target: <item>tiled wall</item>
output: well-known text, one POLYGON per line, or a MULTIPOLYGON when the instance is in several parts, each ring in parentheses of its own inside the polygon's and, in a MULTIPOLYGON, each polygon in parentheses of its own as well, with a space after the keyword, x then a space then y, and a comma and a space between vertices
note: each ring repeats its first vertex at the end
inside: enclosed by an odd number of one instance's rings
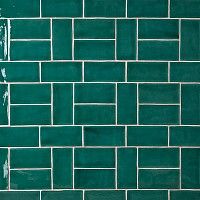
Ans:
POLYGON ((200 68, 200 0, 0 0, 0 108, 0 200, 200 200, 200 68))

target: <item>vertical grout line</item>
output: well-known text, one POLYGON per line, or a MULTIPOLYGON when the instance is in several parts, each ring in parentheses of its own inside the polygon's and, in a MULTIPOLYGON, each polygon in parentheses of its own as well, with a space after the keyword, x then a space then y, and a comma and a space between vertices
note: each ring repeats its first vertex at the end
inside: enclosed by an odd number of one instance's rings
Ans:
POLYGON ((179 62, 181 59, 181 19, 179 19, 179 62))
POLYGON ((125 18, 129 17, 128 16, 128 0, 126 0, 125 4, 126 2, 125 7, 126 5, 125 12, 126 10, 125 18))
POLYGON ((137 125, 139 125, 139 85, 137 82, 137 94, 136 92, 137 96, 136 99, 137 97, 137 125))
POLYGON ((114 23, 115 21, 115 62, 117 59, 117 20, 115 19, 114 23))
POLYGON ((73 183, 72 189, 74 190, 75 189, 74 186, 74 169, 75 171, 74 166, 74 146, 72 149, 72 183, 73 181, 72 185, 73 183))
POLYGON ((85 146, 84 143, 84 126, 82 126, 82 146, 84 147, 85 146))
POLYGON ((180 190, 182 188, 181 185, 182 179, 181 175, 181 171, 182 165, 181 166, 182 154, 182 149, 180 146, 179 151, 179 165, 180 169, 179 174, 179 178, 180 190))
POLYGON ((40 18, 42 18, 42 4, 41 1, 43 0, 40 0, 40 18))
POLYGON ((72 109, 73 107, 72 111, 73 123, 74 126, 74 112, 75 108, 74 101, 74 93, 75 91, 74 86, 74 82, 72 85, 73 89, 73 93, 72 96, 73 94, 72 99, 72 109))
POLYGON ((51 146, 51 188, 53 191, 53 150, 51 146))
POLYGON ((72 60, 74 60, 74 18, 72 18, 72 60))
POLYGON ((180 105, 179 110, 179 123, 181 126, 182 119, 182 115, 181 117, 182 112, 182 108, 181 110, 182 104, 181 100, 182 98, 181 99, 182 93, 182 86, 180 82, 179 89, 179 101, 180 105))
POLYGON ((41 76, 41 62, 39 62, 39 82, 41 83, 42 82, 41 79, 42 79, 41 76))
POLYGON ((42 196, 41 193, 42 191, 40 189, 39 194, 39 200, 42 200, 42 196))
POLYGON ((125 126, 125 145, 127 148, 127 140, 128 142, 127 135, 127 126, 125 126))
POLYGON ((52 45, 53 41, 51 40, 53 40, 53 36, 52 32, 53 30, 52 29, 53 27, 52 22, 52 18, 50 18, 50 35, 51 49, 51 61, 53 61, 53 43, 52 45))
POLYGON ((139 174, 138 161, 138 147, 136 148, 137 154, 136 161, 137 175, 137 189, 139 189, 139 187, 138 184, 139 186, 138 182, 139 178, 139 174))
POLYGON ((86 81, 83 79, 85 79, 84 76, 84 72, 85 74, 84 70, 85 66, 84 67, 85 63, 83 60, 82 65, 82 82, 86 81))
POLYGON ((127 68, 128 62, 126 60, 125 65, 125 82, 127 82, 127 77, 128 73, 127 72, 127 68))
POLYGON ((170 18, 170 0, 168 0, 168 18, 170 18))
POLYGON ((138 18, 136 18, 136 61, 138 61, 138 18))
POLYGON ((115 147, 115 188, 116 190, 118 185, 117 180, 117 164, 118 166, 117 157, 118 159, 117 152, 117 147, 115 147))
POLYGON ((10 85, 9 82, 7 88, 8 86, 7 90, 8 88, 8 98, 7 111, 8 125, 9 127, 10 125, 10 106, 11 108, 10 101, 10 85))
POLYGON ((170 64, 172 63, 168 62, 168 82, 170 82, 170 64))
POLYGON ((128 200, 127 193, 128 192, 126 188, 125 193, 125 200, 128 200))
POLYGON ((10 61, 10 36, 11 38, 10 30, 11 28, 10 23, 10 19, 8 19, 7 22, 8 29, 7 34, 8 34, 7 39, 7 44, 8 42, 7 47, 8 61, 10 61))
POLYGON ((54 123, 53 114, 53 83, 51 83, 51 125, 55 124, 54 123))
POLYGON ((83 188, 83 200, 85 200, 85 190, 83 188))
POLYGON ((83 11, 83 19, 85 16, 85 0, 83 0, 82 5, 83 3, 83 8, 82 13, 83 11))
POLYGON ((39 147, 41 147, 41 126, 37 127, 39 128, 39 147))
POLYGON ((170 190, 168 190, 168 200, 170 200, 170 190))
POLYGON ((117 97, 118 96, 117 91, 118 85, 119 84, 115 83, 115 122, 116 126, 118 123, 117 110, 118 106, 116 105, 118 104, 117 97))
POLYGON ((166 127, 168 128, 168 148, 170 145, 170 126, 166 127))
POLYGON ((8 190, 10 190, 10 147, 8 147, 8 190))

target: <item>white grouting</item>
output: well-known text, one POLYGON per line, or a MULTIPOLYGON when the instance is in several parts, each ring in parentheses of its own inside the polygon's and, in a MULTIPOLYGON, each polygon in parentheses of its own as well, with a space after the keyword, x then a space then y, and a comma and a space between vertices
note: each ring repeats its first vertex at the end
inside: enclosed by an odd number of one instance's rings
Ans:
POLYGON ((138 17, 136 20, 136 61, 140 60, 138 58, 138 42, 139 44, 138 37, 138 30, 139 32, 138 27, 138 17))
POLYGON ((8 35, 7 39, 8 45, 7 44, 8 51, 7 49, 8 52, 8 56, 7 54, 8 58, 8 61, 10 61, 10 39, 11 35, 10 32, 11 26, 10 25, 10 21, 8 18, 7 22, 8 30, 8 35))
POLYGON ((158 103, 154 102, 156 103, 139 103, 138 102, 139 106, 144 105, 149 105, 152 106, 150 105, 163 106, 180 106, 180 104, 178 103, 158 103))
POLYGON ((174 168, 176 167, 171 168, 173 167, 138 167, 139 170, 180 170, 180 168, 178 167, 174 168))
POLYGON ((83 0, 82 5, 83 3, 83 10, 82 8, 83 18, 85 18, 85 0, 83 0))
POLYGON ((181 61, 181 20, 179 18, 179 29, 178 27, 179 31, 179 61, 181 61))
POLYGON ((72 180, 73 178, 72 183, 73 187, 72 185, 73 191, 75 189, 74 185, 75 185, 74 181, 75 183, 74 176, 74 170, 75 172, 74 167, 74 146, 72 149, 72 180))
POLYGON ((20 42, 24 41, 31 42, 36 42, 34 41, 38 42, 43 41, 47 41, 51 42, 51 39, 10 39, 11 42, 20 42))
POLYGON ((171 11, 170 6, 170 2, 171 4, 170 0, 168 0, 168 18, 170 18, 170 9, 171 11))
POLYGON ((8 189, 10 192, 10 147, 8 147, 8 189))
POLYGON ((181 103, 182 95, 182 86, 180 83, 179 90, 179 103, 180 107, 179 108, 179 120, 180 126, 182 123, 181 124, 182 121, 182 101, 181 103))
POLYGON ((51 49, 50 47, 51 55, 51 62, 53 59, 53 25, 52 18, 50 18, 50 41, 51 49))
MULTIPOLYGON (((10 168, 10 171, 22 171, 20 170, 27 171, 32 171, 45 170, 50 170, 53 168, 10 168)), ((52 149, 52 148, 51 147, 51 149, 52 149)))
POLYGON ((160 41, 164 42, 171 41, 171 42, 175 41, 179 41, 179 39, 138 39, 138 41, 160 41))
POLYGON ((115 27, 114 32, 115 36, 114 40, 115 44, 114 47, 115 45, 115 49, 114 56, 116 61, 117 59, 117 20, 115 20, 114 23, 115 23, 115 27))
POLYGON ((127 126, 125 126, 125 147, 127 147, 128 143, 128 139, 127 130, 127 126))
POLYGON ((82 62, 82 82, 85 82, 85 64, 86 63, 82 62))
POLYGON ((82 146, 84 147, 85 146, 84 141, 84 126, 81 127, 82 131, 82 146))
POLYGON ((53 98, 54 98, 53 85, 51 82, 51 105, 50 103, 51 109, 51 125, 55 124, 54 123, 54 116, 53 109, 54 105, 53 107, 54 103, 53 98))
POLYGON ((138 126, 139 124, 139 86, 137 83, 136 87, 137 87, 136 91, 137 97, 136 96, 137 100, 136 106, 137 106, 136 110, 137 118, 136 116, 137 124, 138 126))
POLYGON ((72 19, 72 59, 74 62, 74 19, 72 19))
POLYGON ((39 133, 38 137, 39 141, 38 142, 40 148, 41 146, 41 126, 39 126, 39 128, 38 132, 39 130, 38 135, 39 133))
POLYGON ((80 105, 84 106, 89 105, 111 105, 115 106, 117 104, 115 103, 74 103, 74 105, 80 105))
POLYGON ((118 175, 117 177, 118 173, 118 161, 117 163, 118 159, 117 149, 115 146, 115 169, 114 167, 115 171, 115 189, 119 188, 118 187, 118 175))
POLYGON ((41 62, 39 62, 39 81, 41 84, 42 80, 42 69, 41 62))
POLYGON ((138 190, 139 186, 139 151, 137 146, 136 151, 136 187, 138 190))
POLYGON ((115 167, 106 167, 108 168, 104 167, 99 167, 101 168, 95 167, 97 168, 91 167, 74 167, 74 170, 114 170, 117 168, 115 167))
POLYGON ((182 163, 182 149, 180 146, 179 151, 179 167, 180 169, 179 174, 179 178, 180 190, 182 187, 182 178, 181 174, 182 166, 181 161, 182 163))
POLYGON ((51 189, 55 188, 54 187, 53 183, 54 183, 53 179, 54 181, 53 174, 53 149, 51 148, 50 147, 51 151, 51 169, 50 167, 51 173, 51 189))
POLYGON ((74 100, 75 96, 75 87, 73 82, 72 89, 73 87, 72 91, 73 89, 72 96, 73 94, 72 99, 72 109, 73 107, 72 112, 72 120, 74 122, 72 122, 74 126, 75 122, 75 112, 74 114, 75 110, 74 107, 75 109, 75 104, 74 100))
POLYGON ((118 85, 116 82, 115 87, 115 124, 118 124, 118 91, 117 93, 118 89, 118 85))
POLYGON ((170 82, 170 62, 168 62, 168 82, 170 82))

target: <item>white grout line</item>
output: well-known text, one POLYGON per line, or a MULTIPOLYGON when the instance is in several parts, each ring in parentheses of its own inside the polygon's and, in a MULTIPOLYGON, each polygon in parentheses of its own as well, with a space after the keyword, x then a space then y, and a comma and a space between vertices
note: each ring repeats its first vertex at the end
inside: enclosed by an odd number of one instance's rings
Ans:
POLYGON ((170 190, 168 190, 168 200, 170 200, 170 190))
POLYGON ((127 147, 128 141, 127 128, 127 126, 125 126, 125 147, 127 147))
POLYGON ((85 74, 85 62, 82 62, 82 82, 86 81, 85 80, 85 76, 84 78, 85 74))
POLYGON ((181 109, 182 105, 182 86, 180 83, 179 92, 179 105, 180 103, 179 111, 179 122, 181 126, 182 120, 182 107, 181 109))
POLYGON ((39 64, 39 81, 41 84, 42 80, 42 70, 41 67, 42 69, 41 63, 40 61, 39 64))
POLYGON ((84 147, 85 146, 84 143, 84 126, 82 126, 82 146, 84 147))
POLYGON ((83 18, 85 18, 85 0, 83 0, 82 5, 83 3, 82 7, 83 6, 82 10, 83 14, 83 18))
POLYGON ((55 124, 54 123, 54 119, 53 108, 54 107, 53 104, 54 103, 53 100, 53 91, 54 93, 53 89, 53 85, 51 82, 51 105, 50 103, 51 107, 51 125, 55 124))
POLYGON ((11 114, 10 116, 10 109, 11 105, 10 101, 11 97, 10 88, 10 84, 7 85, 8 91, 8 98, 7 111, 8 122, 8 126, 10 126, 10 120, 11 122, 10 118, 11 114))
POLYGON ((115 35, 115 40, 114 38, 115 43, 114 48, 115 46, 115 60, 117 60, 117 21, 115 18, 115 31, 114 29, 115 35))
POLYGON ((83 200, 85 200, 85 189, 81 190, 83 191, 83 200))
POLYGON ((115 171, 115 189, 119 188, 118 187, 118 179, 117 181, 118 177, 118 175, 117 177, 118 173, 117 171, 118 169, 118 162, 117 161, 118 157, 117 153, 117 149, 115 146, 115 169, 114 167, 115 171))
POLYGON ((41 195, 42 191, 41 189, 39 192, 39 200, 42 200, 42 193, 41 195))
POLYGON ((137 94, 136 92, 137 98, 136 96, 137 100, 137 111, 136 109, 137 115, 137 125, 139 125, 139 84, 137 84, 137 94))
POLYGON ((182 175, 181 177, 182 165, 181 163, 182 159, 182 149, 180 146, 179 151, 179 169, 180 167, 179 175, 180 179, 179 180, 180 184, 179 182, 180 186, 180 189, 182 189, 182 185, 181 187, 182 181, 182 175))
POLYGON ((181 105, 178 103, 167 103, 163 104, 159 103, 139 103, 139 105, 149 105, 162 106, 176 106, 174 105, 179 106, 181 105))
POLYGON ((170 18, 170 0, 168 0, 168 18, 170 18))
POLYGON ((74 18, 72 18, 72 59, 74 62, 74 40, 75 42, 74 37, 74 18))
POLYGON ((168 63, 168 82, 170 82, 170 67, 171 63, 169 61, 168 63))
POLYGON ((46 104, 48 103, 35 104, 31 104, 27 103, 29 104, 10 104, 10 106, 50 106, 53 104, 50 103, 46 104))
POLYGON ((51 147, 51 188, 53 191, 54 186, 53 185, 54 180, 53 182, 53 150, 51 147))
POLYGON ((118 92, 118 85, 116 82, 115 87, 115 105, 114 103, 115 107, 115 123, 117 126, 118 122, 118 100, 117 102, 118 95, 117 90, 118 92))
POLYGON ((73 183, 72 189, 74 190, 75 189, 74 186, 74 176, 75 172, 74 165, 74 146, 72 149, 72 185, 73 183))
POLYGON ((51 39, 10 39, 10 41, 20 42, 24 41, 31 42, 37 41, 35 42, 39 41, 37 42, 42 41, 47 41, 51 42, 51 39))
POLYGON ((136 61, 138 61, 138 18, 136 18, 136 61))
POLYGON ((129 17, 128 16, 128 0, 126 0, 125 4, 126 2, 125 7, 125 12, 126 10, 125 18, 129 17))
POLYGON ((90 39, 92 38, 82 38, 84 39, 80 38, 82 39, 78 38, 80 39, 77 38, 73 40, 76 41, 115 41, 115 39, 111 38, 110 39, 106 38, 102 38, 102 39, 99 38, 95 39, 97 38, 90 39))
POLYGON ((85 168, 81 167, 83 168, 78 167, 74 167, 75 170, 116 170, 116 166, 115 168, 111 167, 113 168, 109 167, 111 168, 100 167, 102 168, 97 168, 97 167, 95 168, 91 168, 87 167, 89 168, 83 167, 85 168))
POLYGON ((176 168, 164 167, 158 167, 160 168, 156 167, 140 167, 137 169, 146 170, 180 170, 180 168, 176 168))
POLYGON ((8 52, 7 51, 8 55, 8 61, 10 61, 10 37, 11 39, 10 28, 11 30, 10 20, 8 19, 7 21, 8 31, 7 44, 8 42, 7 47, 8 48, 7 50, 8 52))
POLYGON ((75 113, 74 115, 75 106, 74 99, 75 93, 74 95, 75 91, 74 82, 72 86, 73 88, 73 92, 72 96, 73 94, 72 99, 72 109, 73 107, 72 111, 72 115, 73 121, 72 119, 73 122, 73 126, 75 123, 75 119, 74 121, 75 117, 75 113))
POLYGON ((128 72, 128 64, 129 63, 125 62, 125 82, 127 82, 128 72))
POLYGON ((51 61, 53 61, 53 32, 52 34, 53 30, 52 18, 50 18, 50 35, 51 49, 51 61))
POLYGON ((164 41, 162 42, 169 41, 179 41, 179 39, 138 39, 138 41, 164 41))
POLYGON ((181 59, 181 20, 179 18, 179 62, 181 59))
POLYGON ((87 105, 111 105, 115 106, 117 104, 115 103, 74 103, 74 105, 84 105, 82 106, 87 105))
POLYGON ((39 144, 38 142, 40 148, 41 146, 41 126, 39 126, 39 138, 38 136, 39 140, 39 144))
POLYGON ((8 147, 8 189, 10 192, 10 181, 11 183, 10 179, 11 175, 10 177, 10 147, 8 147))
POLYGON ((43 0, 40 0, 40 18, 42 18, 42 4, 41 1, 43 0))
POLYGON ((137 177, 137 184, 136 188, 139 189, 139 166, 138 161, 139 163, 138 152, 138 146, 136 149, 137 153, 136 162, 136 168, 137 172, 136 177, 137 175, 136 179, 137 177))
MULTIPOLYGON (((53 168, 10 168, 11 171, 21 171, 19 170, 27 171, 31 171, 34 170, 32 171, 43 170, 50 170, 53 168)), ((51 149, 52 149, 52 148, 51 147, 51 149)))
POLYGON ((170 126, 168 126, 168 133, 167 131, 168 137, 168 148, 170 145, 170 126))

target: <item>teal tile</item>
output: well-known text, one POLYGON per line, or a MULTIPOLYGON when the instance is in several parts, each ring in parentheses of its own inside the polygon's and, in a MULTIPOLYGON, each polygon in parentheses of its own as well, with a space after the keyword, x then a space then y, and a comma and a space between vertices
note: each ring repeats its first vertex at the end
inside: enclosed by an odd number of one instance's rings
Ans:
POLYGON ((114 60, 115 47, 114 42, 115 41, 109 40, 76 40, 74 44, 75 60, 114 60))
POLYGON ((10 86, 10 90, 11 96, 10 98, 11 104, 41 104, 50 103, 51 101, 51 88, 50 84, 13 84, 10 86))
POLYGON ((166 127, 162 126, 128 126, 127 131, 127 140, 128 146, 167 146, 168 144, 168 130, 166 125, 166 127))
POLYGON ((139 122, 140 124, 153 125, 162 125, 178 124, 179 122, 179 106, 169 105, 171 106, 166 105, 162 106, 164 105, 140 105, 139 108, 139 122))
POLYGON ((50 39, 50 20, 48 19, 16 19, 10 21, 11 29, 11 39, 50 39))
POLYGON ((51 175, 51 171, 49 170, 12 170, 10 174, 10 185, 11 189, 19 190, 32 189, 50 189, 51 187, 51 181, 50 177, 51 175))
POLYGON ((122 126, 85 126, 84 129, 84 142, 85 146, 123 146, 125 143, 125 128, 122 126))
POLYGON ((140 169, 139 172, 139 188, 142 189, 175 189, 179 188, 179 170, 173 169, 140 169))
POLYGON ((49 60, 50 58, 50 42, 48 41, 32 41, 26 42, 28 41, 12 41, 10 45, 10 54, 11 60, 49 60))
POLYGON ((168 64, 165 62, 128 62, 127 69, 127 76, 128 82, 164 82, 168 81, 168 64))
POLYGON ((173 103, 179 103, 179 85, 177 84, 140 84, 139 87, 139 102, 142 103, 164 103, 168 104, 173 103))
POLYGON ((8 109, 7 111, 8 105, 8 85, 6 84, 0 84, 0 98, 1 96, 0 101, 0 125, 7 125, 8 123, 8 109))
POLYGON ((149 1, 143 0, 128 0, 128 17, 167 17, 168 15, 168 0, 147 0, 149 1))
POLYGON ((152 19, 146 19, 144 20, 139 20, 138 23, 138 38, 141 39, 178 39, 179 37, 179 25, 178 20, 168 20, 156 19, 150 20, 152 19))
POLYGON ((40 199, 39 195, 39 191, 6 191, 4 192, 0 192, 0 199, 3 200, 14 200, 18 199, 23 200, 38 200, 40 199))
POLYGON ((74 99, 75 103, 114 103, 115 101, 115 84, 101 84, 95 83, 91 84, 81 83, 79 84, 75 84, 75 90, 74 99))
POLYGON ((74 167, 83 168, 114 168, 115 166, 115 153, 114 149, 108 148, 104 149, 102 148, 76 148, 74 154, 75 159, 74 162, 74 167))
POLYGON ((99 170, 93 169, 76 169, 75 172, 74 176, 75 184, 75 188, 80 189, 113 189, 115 186, 115 171, 110 169, 97 169, 99 170))
POLYGON ((125 0, 103 0, 99 1, 93 0, 85 0, 85 16, 88 17, 124 17, 125 15, 125 0))
POLYGON ((42 16, 45 17, 78 17, 82 16, 82 0, 66 0, 68 1, 62 0, 58 0, 60 1, 54 0, 42 0, 41 4, 42 10, 42 16))
POLYGON ((8 173, 9 168, 8 170, 9 165, 8 156, 8 149, 0 149, 0 166, 1 164, 0 173, 0 189, 2 190, 6 190, 8 189, 9 179, 8 175, 9 171, 8 173))
POLYGON ((82 191, 77 191, 77 190, 75 191, 69 190, 67 191, 42 191, 41 195, 42 199, 40 200, 53 200, 57 199, 62 200, 66 200, 67 197, 67 200, 82 200, 82 191))
POLYGON ((38 147, 39 145, 39 131, 38 127, 1 127, 0 130, 0 146, 3 147, 38 147))
POLYGON ((46 125, 50 124, 51 118, 51 111, 50 106, 39 105, 35 106, 31 105, 25 105, 23 106, 11 106, 10 113, 10 120, 11 125, 46 125))
POLYGON ((105 105, 76 105, 74 109, 75 115, 75 124, 78 124, 99 125, 114 124, 115 122, 115 106, 105 105))
POLYGON ((118 190, 103 190, 101 191, 85 191, 85 200, 100 200, 104 199, 115 200, 125 200, 125 191, 120 190, 116 191, 118 190))
POLYGON ((7 46, 8 40, 8 25, 6 20, 4 20, 0 19, 0 43, 1 41, 0 46, 0 60, 7 60, 8 58, 8 44, 7 46))
POLYGON ((170 61, 178 60, 179 50, 179 45, 177 41, 139 41, 138 46, 138 50, 139 60, 172 60, 170 61))
POLYGON ((87 82, 96 82, 94 81, 101 82, 123 82, 125 79, 125 64, 121 62, 85 62, 84 65, 84 80, 87 82))
POLYGON ((41 127, 41 145, 44 146, 78 146, 82 145, 82 131, 81 127, 77 126, 61 126, 59 127, 41 127))
POLYGON ((77 39, 114 39, 115 37, 115 22, 114 20, 106 19, 75 19, 74 24, 74 38, 77 39))
POLYGON ((186 200, 190 199, 195 200, 199 200, 200 196, 200 191, 189 191, 183 190, 181 191, 170 191, 170 199, 173 200, 186 200))

